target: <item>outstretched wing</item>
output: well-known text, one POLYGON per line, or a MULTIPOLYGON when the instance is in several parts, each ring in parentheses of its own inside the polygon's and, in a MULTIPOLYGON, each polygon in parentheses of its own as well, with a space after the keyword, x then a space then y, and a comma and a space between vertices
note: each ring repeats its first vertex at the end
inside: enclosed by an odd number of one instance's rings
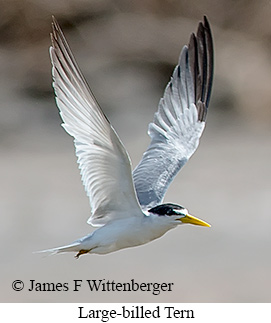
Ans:
POLYGON ((150 123, 148 132, 151 138, 151 142, 147 150, 144 154, 139 164, 133 172, 133 177, 138 199, 143 208, 150 208, 161 203, 168 187, 175 176, 188 160, 197 148, 205 125, 205 121, 211 92, 213 75, 213 47, 211 31, 207 18, 204 16, 204 23, 200 22, 198 27, 197 34, 192 34, 188 46, 184 46, 180 56, 179 62, 174 71, 170 81, 165 90, 164 95, 159 104, 158 110, 155 114, 154 121, 150 123))
POLYGON ((119 218, 128 216, 127 211, 131 210, 129 217, 140 213, 140 207, 137 201, 132 179, 131 165, 128 154, 113 128, 99 106, 89 88, 74 58, 67 42, 56 20, 53 18, 52 48, 50 46, 50 54, 52 63, 53 85, 55 92, 57 105, 63 122, 63 126, 70 135, 74 137, 74 142, 82 179, 86 192, 89 197, 92 213, 88 222, 94 225, 102 225, 113 218, 119 218))

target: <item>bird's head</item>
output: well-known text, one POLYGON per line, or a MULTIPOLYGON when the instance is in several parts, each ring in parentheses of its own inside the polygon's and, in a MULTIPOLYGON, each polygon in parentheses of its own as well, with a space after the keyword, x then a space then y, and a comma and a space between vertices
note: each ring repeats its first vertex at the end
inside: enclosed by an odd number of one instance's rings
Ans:
POLYGON ((178 224, 190 223, 191 224, 204 226, 211 227, 211 225, 202 220, 191 215, 189 213, 187 209, 179 205, 168 203, 169 204, 165 204, 159 205, 148 210, 148 212, 153 213, 151 214, 156 214, 159 216, 163 216, 167 217, 175 223, 178 224))

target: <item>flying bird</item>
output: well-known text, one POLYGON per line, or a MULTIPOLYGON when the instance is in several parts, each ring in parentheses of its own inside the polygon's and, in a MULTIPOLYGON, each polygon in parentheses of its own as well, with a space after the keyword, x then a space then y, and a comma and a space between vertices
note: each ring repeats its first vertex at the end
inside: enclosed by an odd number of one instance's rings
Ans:
POLYGON ((188 44, 183 47, 176 67, 160 101, 153 121, 149 125, 148 131, 151 141, 138 166, 132 171, 129 155, 112 125, 101 109, 78 66, 64 35, 56 19, 53 16, 50 53, 52 68, 53 85, 57 105, 63 122, 62 126, 74 139, 75 150, 84 187, 90 201, 91 213, 88 223, 99 227, 92 233, 77 240, 70 244, 56 248, 44 250, 53 254, 63 252, 76 252, 76 258, 84 254, 106 254, 120 249, 142 245, 160 237, 169 230, 186 223, 210 227, 209 224, 191 215, 185 207, 171 203, 161 204, 170 183, 196 150, 205 125, 213 78, 213 44, 210 26, 206 17, 199 24, 196 34, 192 33, 188 44))

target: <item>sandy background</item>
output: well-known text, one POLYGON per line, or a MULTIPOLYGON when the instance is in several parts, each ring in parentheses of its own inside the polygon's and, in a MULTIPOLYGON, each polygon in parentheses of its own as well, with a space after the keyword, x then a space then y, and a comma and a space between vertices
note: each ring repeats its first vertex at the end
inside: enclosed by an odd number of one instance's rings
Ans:
POLYGON ((0 191, 1 283, 0 302, 271 302, 271 266, 270 161, 271 83, 271 5, 269 1, 139 1, 116 0, 112 1, 63 0, 59 1, 1 1, 0 26, 0 191), (128 149, 134 165, 138 163, 149 142, 146 131, 182 48, 204 14, 208 16, 212 26, 215 45, 215 75, 213 93, 205 132, 197 152, 171 185, 165 200, 185 205, 190 212, 212 224, 212 229, 185 225, 167 233, 163 238, 144 246, 124 250, 105 256, 85 256, 76 261, 71 254, 44 258, 31 252, 68 243, 90 232, 92 228, 85 223, 90 212, 87 198, 80 181, 72 140, 61 127, 51 88, 50 63, 48 54, 51 14, 56 16, 63 28, 82 70, 101 105, 128 149), (74 279, 102 279, 127 282, 134 278, 137 282, 174 282, 173 291, 154 296, 150 293, 91 293, 85 284, 79 292, 68 291, 52 292, 31 292, 27 290, 30 278, 38 282, 67 283, 71 286, 74 279), (13 291, 10 284, 17 279, 24 281, 25 289, 20 292, 13 291))

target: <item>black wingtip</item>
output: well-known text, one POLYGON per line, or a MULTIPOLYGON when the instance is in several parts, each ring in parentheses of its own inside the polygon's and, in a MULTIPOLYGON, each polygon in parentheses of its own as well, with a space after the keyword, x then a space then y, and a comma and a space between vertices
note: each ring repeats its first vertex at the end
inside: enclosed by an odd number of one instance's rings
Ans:
POLYGON ((196 34, 194 33, 191 34, 188 49, 189 47, 189 61, 190 69, 192 73, 193 77, 195 94, 195 101, 197 105, 198 111, 198 116, 200 121, 205 121, 211 93, 213 78, 213 68, 214 62, 213 55, 213 43, 211 30, 209 22, 207 16, 204 16, 202 21, 199 22, 196 34))
POLYGON ((211 31, 210 24, 208 19, 206 15, 205 14, 203 19, 204 23, 204 27, 210 31, 211 31))
POLYGON ((210 25, 208 20, 206 16, 205 17, 205 25, 207 41, 209 43, 208 50, 208 63, 210 67, 209 74, 209 82, 208 86, 210 89, 207 95, 206 100, 206 106, 208 107, 210 99, 213 81, 214 67, 214 49, 212 33, 210 25))

